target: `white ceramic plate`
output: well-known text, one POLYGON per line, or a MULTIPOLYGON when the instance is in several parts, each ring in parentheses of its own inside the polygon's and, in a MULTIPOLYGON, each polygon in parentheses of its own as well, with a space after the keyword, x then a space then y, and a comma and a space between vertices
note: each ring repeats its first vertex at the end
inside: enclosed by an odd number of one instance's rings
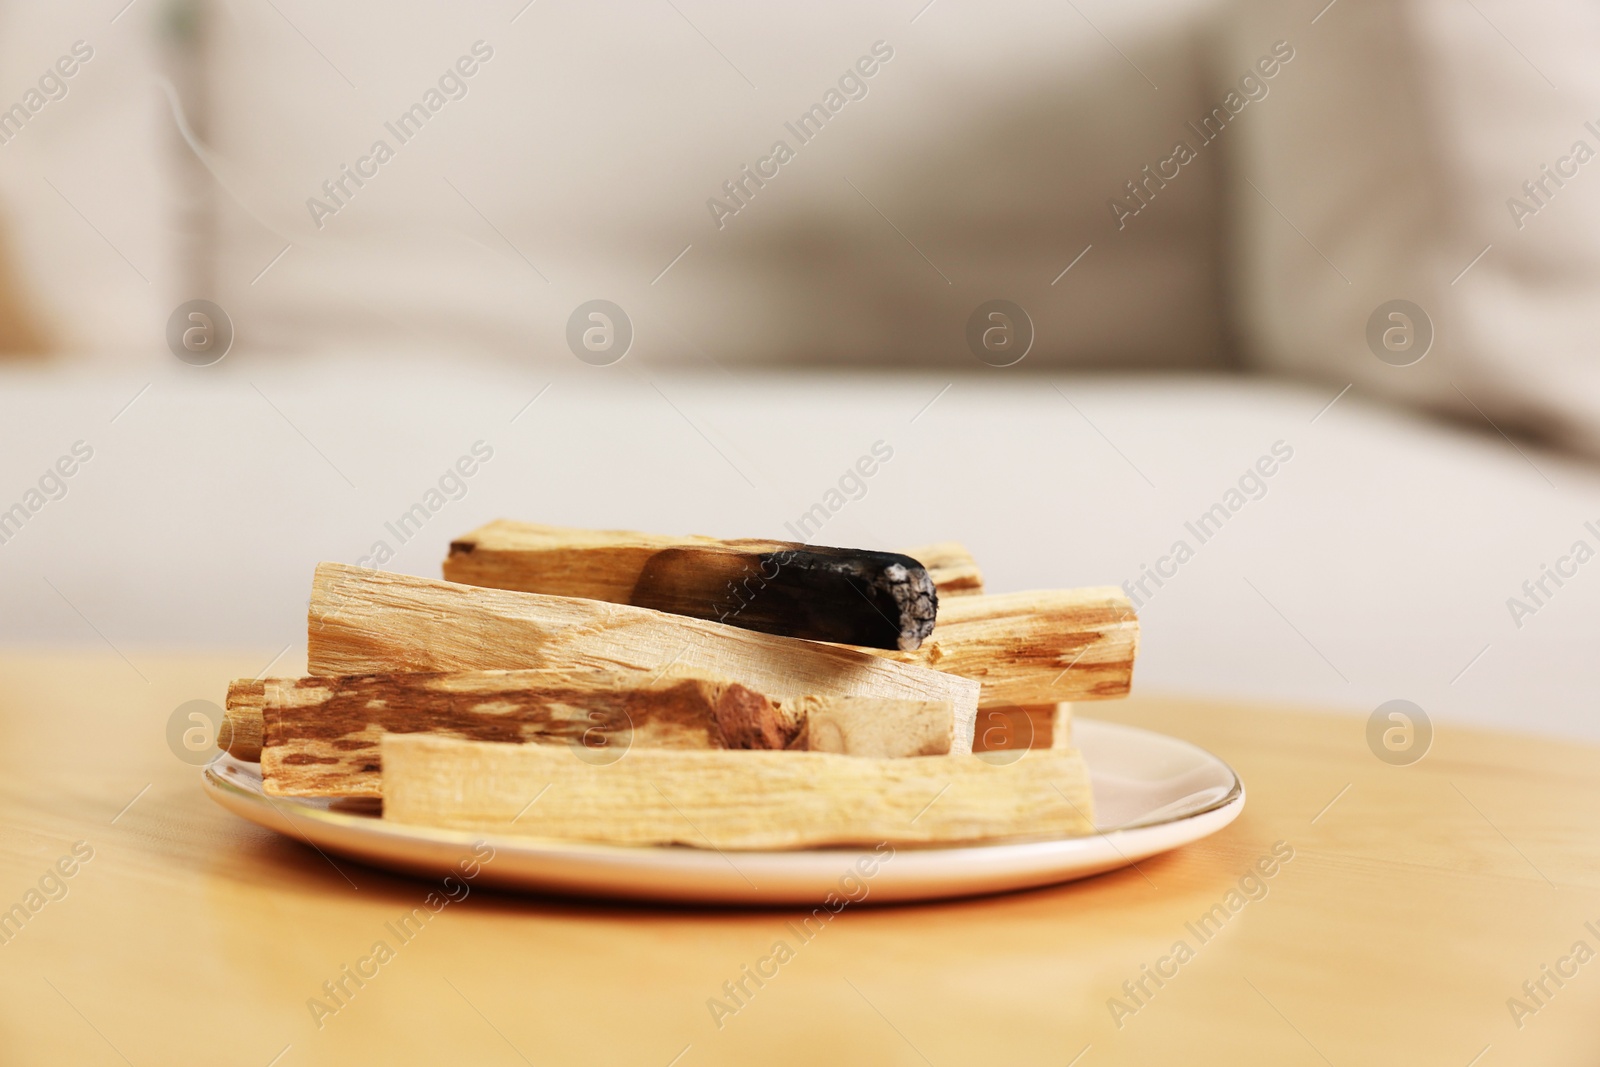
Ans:
POLYGON ((612 846, 526 837, 496 836, 387 823, 373 813, 316 799, 269 797, 262 792, 259 766, 223 756, 205 768, 204 785, 214 800, 238 815, 330 854, 401 872, 438 878, 449 873, 485 839, 495 856, 480 867, 477 884, 568 896, 710 904, 817 904, 831 894, 874 902, 928 900, 1033 888, 1102 873, 1203 838, 1229 824, 1241 812, 1245 798, 1243 783, 1226 763, 1192 744, 1151 731, 1081 718, 1073 723, 1073 740, 1089 764, 1099 831, 1094 836, 955 847, 899 846, 887 860, 869 850, 719 851, 684 847, 612 846))

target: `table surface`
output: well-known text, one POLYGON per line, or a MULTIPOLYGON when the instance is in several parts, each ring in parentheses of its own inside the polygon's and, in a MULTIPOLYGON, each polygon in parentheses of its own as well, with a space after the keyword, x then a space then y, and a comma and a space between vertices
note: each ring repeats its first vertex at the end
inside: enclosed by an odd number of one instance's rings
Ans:
POLYGON ((1365 745, 1365 717, 1146 697, 1079 706, 1080 713, 1184 736, 1226 758, 1244 777, 1250 798, 1242 817, 1215 837, 1120 872, 1044 890, 936 905, 846 908, 733 1013, 715 1019, 707 1003, 780 940, 800 911, 665 909, 527 898, 476 888, 401 945, 387 927, 439 887, 330 858, 225 813, 202 794, 198 770, 176 759, 165 740, 169 715, 188 699, 221 700, 226 680, 261 670, 248 657, 139 655, 139 671, 112 653, 11 652, 0 658, 0 907, 46 900, 0 949, 0 1043, 6 1064, 69 1064, 630 1063, 658 1067, 722 1063, 1063 1064, 1595 1064, 1600 1043, 1600 749, 1438 726, 1429 755, 1407 768, 1385 765, 1365 745), (392 956, 334 1013, 315 1017, 307 1003, 381 940, 396 946, 392 956), (1292 853, 1206 941, 1192 928, 1275 848, 1292 853), (76 843, 93 857, 58 882, 48 875, 76 843))

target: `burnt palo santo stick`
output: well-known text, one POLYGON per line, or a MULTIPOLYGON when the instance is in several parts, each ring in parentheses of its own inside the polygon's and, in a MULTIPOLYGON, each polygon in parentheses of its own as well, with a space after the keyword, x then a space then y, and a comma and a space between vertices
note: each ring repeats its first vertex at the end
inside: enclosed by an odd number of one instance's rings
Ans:
MULTIPOLYGON (((784 636, 906 651, 915 650, 932 630, 938 606, 937 577, 913 555, 749 539, 722 541, 701 537, 671 538, 621 531, 573 530, 500 520, 452 542, 443 577, 461 583, 631 604, 784 636)), ((928 546, 955 592, 982 588, 975 564, 959 545, 928 546)))
MULTIPOLYGON (((676 537, 628 531, 560 527, 499 519, 452 540, 442 577, 455 583, 626 603, 649 557, 666 549, 723 547, 757 552, 796 547, 791 543, 756 539, 722 540, 696 535, 676 537)), ((983 593, 982 575, 972 554, 955 541, 904 549, 901 553, 923 563, 941 598, 983 593)))
MULTIPOLYGON (((976 562, 960 543, 944 542, 906 551, 925 565, 941 599, 937 631, 915 651, 867 649, 890 658, 982 680, 982 706, 1040 704, 1121 697, 1128 693, 1138 641, 1138 620, 1125 593, 1105 587, 986 596, 976 562)), ((634 532, 562 528, 500 519, 456 539, 444 564, 445 578, 460 584, 626 603, 648 559, 673 547, 774 546, 774 542, 720 542, 707 537, 668 537, 634 532)))

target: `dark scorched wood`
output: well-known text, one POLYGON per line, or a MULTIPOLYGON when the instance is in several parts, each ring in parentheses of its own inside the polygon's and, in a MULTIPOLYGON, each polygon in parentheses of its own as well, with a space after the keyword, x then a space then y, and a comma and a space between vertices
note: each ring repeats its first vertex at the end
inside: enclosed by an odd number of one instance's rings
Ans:
POLYGON ((902 651, 916 650, 933 631, 939 601, 934 583, 923 565, 909 556, 897 553, 795 545, 772 551, 750 551, 721 547, 682 547, 660 550, 649 557, 634 587, 629 604, 709 620, 776 635, 902 651))

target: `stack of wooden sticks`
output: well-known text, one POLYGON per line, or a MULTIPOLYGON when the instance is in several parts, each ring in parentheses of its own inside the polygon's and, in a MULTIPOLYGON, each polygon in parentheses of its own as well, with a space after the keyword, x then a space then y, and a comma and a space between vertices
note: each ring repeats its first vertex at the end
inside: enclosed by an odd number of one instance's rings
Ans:
POLYGON ((978 566, 962 546, 948 543, 889 554, 776 542, 564 529, 499 520, 451 543, 443 582, 326 562, 316 568, 308 616, 309 678, 236 681, 229 688, 222 744, 236 759, 259 762, 268 795, 381 799, 385 820, 486 832, 619 843, 755 849, 854 844, 964 842, 1091 833, 1094 818, 1087 769, 1070 743, 1071 702, 1122 697, 1129 690, 1139 631, 1132 605, 1116 587, 985 595, 978 566))

